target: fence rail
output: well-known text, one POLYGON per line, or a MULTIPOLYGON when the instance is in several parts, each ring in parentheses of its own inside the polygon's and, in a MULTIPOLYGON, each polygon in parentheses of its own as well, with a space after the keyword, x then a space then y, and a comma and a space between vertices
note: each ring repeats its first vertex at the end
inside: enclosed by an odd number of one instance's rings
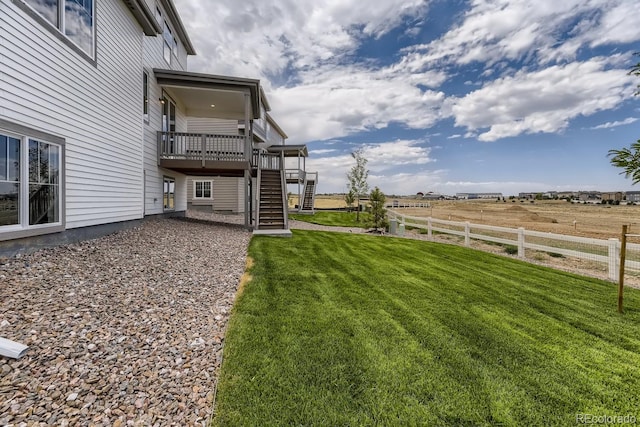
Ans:
MULTIPOLYGON (((395 219, 405 226, 426 230, 428 240, 434 240, 434 234, 439 233, 457 236, 464 239, 465 246, 470 246, 472 240, 484 241, 506 246, 511 246, 520 258, 528 258, 527 251, 548 254, 552 256, 562 256, 586 260, 604 265, 607 270, 607 276, 609 280, 618 281, 621 243, 616 237, 608 240, 565 235, 529 230, 522 228, 511 228, 445 220, 430 218, 409 216, 389 209, 388 213, 389 219, 395 219)), ((640 244, 634 243, 627 243, 627 257, 624 264, 625 272, 629 271, 633 274, 640 274, 640 244)))
POLYGON ((429 202, 403 202, 395 200, 385 205, 385 208, 428 208, 431 206, 429 202))

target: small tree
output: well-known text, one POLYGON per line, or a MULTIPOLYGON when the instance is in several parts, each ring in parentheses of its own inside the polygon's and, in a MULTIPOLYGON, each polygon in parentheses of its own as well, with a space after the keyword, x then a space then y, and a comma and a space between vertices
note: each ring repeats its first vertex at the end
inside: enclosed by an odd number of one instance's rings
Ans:
POLYGON ((376 230, 386 228, 388 225, 386 214, 385 204, 386 198, 383 192, 377 187, 371 191, 369 196, 369 200, 371 208, 370 217, 373 229, 374 227, 376 230))
MULTIPOLYGON (((640 62, 636 63, 631 69, 628 74, 630 75, 634 75, 640 77, 640 62)), ((635 95, 640 95, 640 84, 636 85, 636 90, 635 95)), ((636 52, 635 55, 640 56, 640 52, 636 52)))
POLYGON ((618 150, 609 150, 608 155, 611 159, 610 161, 612 165, 623 169, 622 173, 627 178, 631 177, 633 185, 640 182, 640 140, 639 140, 632 144, 630 148, 625 148, 618 150))
POLYGON ((355 201, 355 193, 352 191, 354 190, 349 190, 345 196, 344 195, 345 204, 346 202, 348 212, 350 212, 355 201))
MULTIPOLYGON (((622 173, 627 178, 631 177, 633 185, 640 182, 640 139, 632 144, 630 148, 624 148, 620 150, 609 150, 608 155, 611 159, 610 161, 612 165, 623 169, 622 173)), ((640 62, 632 67, 628 74, 640 77, 640 62)), ((636 87, 635 95, 640 95, 640 83, 636 87)), ((634 54, 640 56, 640 52, 634 54)))
POLYGON ((369 187, 367 182, 369 171, 365 168, 368 161, 364 156, 364 152, 363 148, 360 148, 351 154, 354 159, 355 159, 356 163, 347 175, 348 181, 349 191, 354 193, 357 202, 356 217, 356 221, 359 222, 360 201, 361 197, 369 192, 369 187))

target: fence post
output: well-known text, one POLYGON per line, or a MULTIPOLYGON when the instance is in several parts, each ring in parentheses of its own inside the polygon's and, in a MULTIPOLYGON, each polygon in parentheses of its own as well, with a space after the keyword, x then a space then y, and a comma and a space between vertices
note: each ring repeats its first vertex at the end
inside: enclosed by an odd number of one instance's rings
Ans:
POLYGON ((619 273, 618 252, 618 246, 619 240, 615 238, 609 238, 608 241, 608 276, 610 280, 615 281, 618 277, 619 273))
POLYGON ((432 218, 430 217, 427 218, 428 232, 428 240, 431 241, 433 240, 432 231, 432 218))
POLYGON ((525 258, 525 230, 523 227, 519 227, 518 230, 518 257, 521 258, 525 258))
POLYGON ((618 312, 623 314, 623 303, 624 281, 624 274, 626 254, 626 245, 627 237, 628 225, 624 224, 626 225, 622 225, 621 241, 620 256, 619 279, 618 290, 618 312))
POLYGON ((470 224, 467 220, 467 222, 465 222, 465 246, 470 246, 470 235, 469 237, 470 231, 470 224))

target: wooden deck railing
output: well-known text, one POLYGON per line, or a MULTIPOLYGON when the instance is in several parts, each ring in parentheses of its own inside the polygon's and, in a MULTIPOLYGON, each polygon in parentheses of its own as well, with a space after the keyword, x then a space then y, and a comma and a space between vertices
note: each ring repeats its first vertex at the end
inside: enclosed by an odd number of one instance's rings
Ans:
POLYGON ((252 168, 258 168, 264 170, 281 170, 281 155, 258 150, 259 149, 253 149, 252 168))
POLYGON ((243 161, 247 160, 245 153, 245 137, 240 135, 228 135, 206 134, 175 132, 158 132, 158 152, 159 160, 165 159, 180 160, 221 161, 243 161))

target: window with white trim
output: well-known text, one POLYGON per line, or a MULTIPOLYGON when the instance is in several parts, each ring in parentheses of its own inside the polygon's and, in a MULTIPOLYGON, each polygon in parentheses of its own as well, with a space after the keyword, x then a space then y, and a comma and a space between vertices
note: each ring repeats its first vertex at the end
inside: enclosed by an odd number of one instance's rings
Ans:
POLYGON ((171 57, 173 52, 173 56, 177 55, 177 42, 167 22, 165 20, 164 23, 163 37, 164 41, 163 54, 165 61, 169 64, 171 64, 171 57))
POLYGON ((23 0, 27 5, 54 27, 76 46, 92 58, 95 56, 95 4, 94 0, 23 0))
POLYGON ((149 121, 148 107, 149 109, 149 79, 148 75, 146 71, 144 71, 143 74, 143 117, 145 122, 149 121))
POLYGON ((61 184, 62 180, 63 146, 33 135, 17 134, 0 130, 0 232, 18 232, 54 226, 61 227, 63 211, 61 184))
POLYGON ((208 180, 202 181, 204 180, 194 180, 193 183, 193 199, 200 200, 205 200, 205 199, 209 200, 213 198, 212 187, 212 181, 208 180))

